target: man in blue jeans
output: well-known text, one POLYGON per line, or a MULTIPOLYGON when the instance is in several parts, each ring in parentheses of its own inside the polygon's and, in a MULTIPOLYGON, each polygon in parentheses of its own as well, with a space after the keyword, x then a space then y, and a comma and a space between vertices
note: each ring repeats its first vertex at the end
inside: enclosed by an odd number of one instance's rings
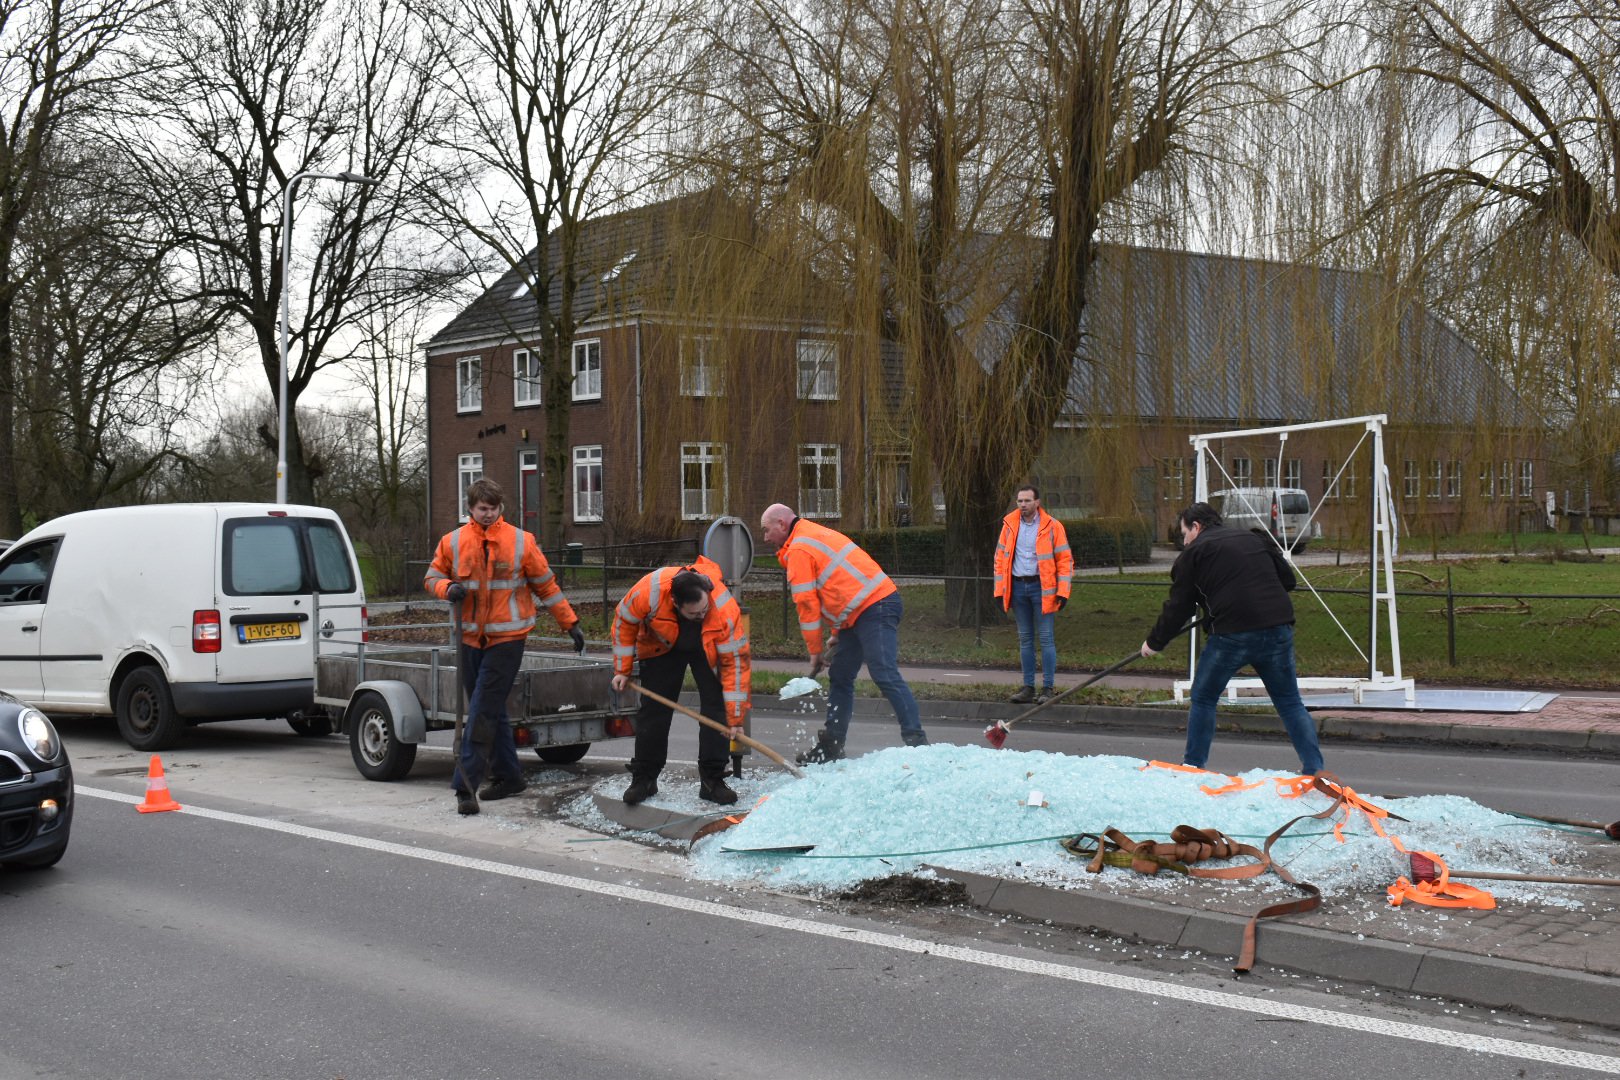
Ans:
POLYGON ((1065 607, 1071 593, 1073 558, 1064 526, 1041 508, 1038 488, 1029 483, 1016 490, 1016 509, 1004 517, 994 557, 994 593, 1013 614, 1018 628, 1023 685, 1010 699, 1015 705, 1048 700, 1054 693, 1056 658, 1054 618, 1065 607), (1037 639, 1040 647, 1042 688, 1038 697, 1035 688, 1037 639))
POLYGON ((1259 532, 1224 526, 1220 514, 1207 503, 1194 503, 1179 514, 1185 549, 1171 568, 1172 585, 1159 617, 1140 649, 1144 658, 1160 652, 1202 605, 1208 612, 1210 637, 1198 660, 1192 687, 1183 765, 1204 768, 1215 730, 1217 701, 1237 670, 1250 665, 1261 678, 1300 759, 1302 774, 1315 774, 1324 768, 1315 726, 1300 697, 1295 669, 1292 605, 1288 595, 1298 581, 1274 540, 1259 532))

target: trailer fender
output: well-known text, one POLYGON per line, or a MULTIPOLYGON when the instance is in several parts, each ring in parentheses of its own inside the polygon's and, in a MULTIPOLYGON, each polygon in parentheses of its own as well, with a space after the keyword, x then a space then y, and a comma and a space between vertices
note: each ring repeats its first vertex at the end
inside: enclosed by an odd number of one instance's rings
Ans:
POLYGON ((419 744, 426 740, 426 721, 421 705, 414 689, 406 682, 395 680, 369 680, 358 684, 351 695, 345 714, 345 732, 350 731, 355 721, 355 701, 366 691, 377 693, 385 699, 394 720, 394 734, 400 743, 419 744))

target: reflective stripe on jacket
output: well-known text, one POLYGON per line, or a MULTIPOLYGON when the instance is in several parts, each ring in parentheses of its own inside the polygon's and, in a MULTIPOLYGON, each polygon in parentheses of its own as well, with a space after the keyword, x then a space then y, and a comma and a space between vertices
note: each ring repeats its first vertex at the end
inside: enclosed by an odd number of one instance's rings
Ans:
POLYGON ((709 611, 702 625, 703 649, 722 686, 727 717, 740 720, 747 715, 751 685, 750 649, 740 607, 721 581, 720 567, 701 555, 691 566, 662 568, 644 576, 626 594, 615 610, 612 631, 615 675, 631 675, 633 660, 665 655, 674 647, 679 635, 679 618, 671 591, 672 578, 685 569, 706 575, 714 583, 709 611))
POLYGON ((424 581, 425 589, 440 599, 446 599, 451 582, 460 582, 468 590, 462 604, 463 642, 477 648, 526 637, 536 624, 536 597, 565 633, 580 621, 567 601, 534 537, 499 518, 486 530, 474 520, 441 538, 424 581))
POLYGON ((824 647, 824 632, 834 634, 856 620, 868 606, 895 593, 896 587, 875 561, 849 538, 833 529, 799 518, 778 552, 778 560, 786 571, 789 587, 799 614, 800 629, 812 657, 822 654, 824 647))
MULTIPOLYGON (((1041 584, 1041 609, 1044 614, 1058 611, 1057 597, 1070 597, 1073 568, 1073 559, 1064 526, 1043 509, 1037 509, 1038 523, 1035 548, 1038 572, 1041 584)), ((1015 509, 1004 518, 994 557, 994 595, 1002 598, 1004 610, 1010 608, 1012 570, 1021 517, 1015 509)))

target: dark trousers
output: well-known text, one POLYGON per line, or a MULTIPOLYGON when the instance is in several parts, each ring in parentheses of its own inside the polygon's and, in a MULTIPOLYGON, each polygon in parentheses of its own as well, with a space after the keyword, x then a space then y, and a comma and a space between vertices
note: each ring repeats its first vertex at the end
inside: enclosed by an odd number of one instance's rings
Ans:
MULTIPOLYGON (((678 700, 687 669, 691 669, 699 694, 701 715, 722 724, 726 724, 722 686, 702 649, 686 650, 676 649, 662 655, 640 660, 640 682, 647 688, 671 700, 678 700)), ((666 763, 673 710, 644 696, 635 717, 636 738, 634 758, 630 767, 631 773, 657 775, 666 763)), ((729 757, 729 740, 725 735, 700 724, 698 760, 700 773, 725 770, 729 757)))
POLYGON ((459 671, 468 702, 467 714, 457 766, 452 779, 452 787, 458 792, 475 793, 488 771, 495 780, 521 780, 522 772, 506 705, 522 661, 526 641, 519 639, 480 649, 461 643, 459 671))
POLYGON ((1218 699, 1228 682, 1244 665, 1251 666, 1261 678, 1300 759, 1302 773, 1309 774, 1324 768, 1314 720, 1304 707, 1298 687, 1295 664, 1293 627, 1287 624, 1264 629, 1212 635, 1198 658, 1191 693, 1184 764, 1201 768, 1206 765, 1216 725, 1218 699))

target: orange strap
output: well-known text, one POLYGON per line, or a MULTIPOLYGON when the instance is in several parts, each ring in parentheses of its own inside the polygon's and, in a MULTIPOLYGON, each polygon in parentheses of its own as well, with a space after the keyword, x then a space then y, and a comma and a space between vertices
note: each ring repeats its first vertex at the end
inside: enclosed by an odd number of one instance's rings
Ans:
MULTIPOLYGON (((1403 876, 1387 889, 1392 906, 1400 906, 1403 901, 1409 899, 1421 905, 1446 908, 1468 908, 1480 910, 1495 910, 1496 904, 1493 895, 1487 891, 1471 886, 1452 882, 1449 877, 1449 870, 1444 861, 1435 853, 1424 851, 1416 853, 1429 859, 1438 870, 1438 878, 1433 881, 1415 883, 1403 876)), ((1396 840, 1397 849, 1406 851, 1396 840)))

